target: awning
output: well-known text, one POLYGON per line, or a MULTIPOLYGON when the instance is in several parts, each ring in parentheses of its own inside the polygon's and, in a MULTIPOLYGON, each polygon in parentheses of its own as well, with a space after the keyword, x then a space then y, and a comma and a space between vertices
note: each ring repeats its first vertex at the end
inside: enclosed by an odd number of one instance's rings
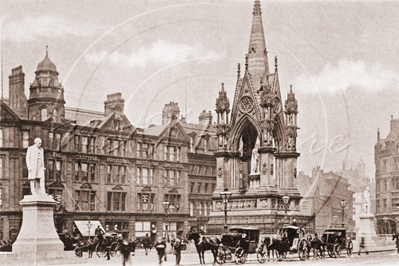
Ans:
POLYGON ((84 220, 82 221, 74 221, 75 224, 78 229, 82 235, 83 236, 89 236, 89 226, 90 228, 90 236, 95 236, 95 229, 99 226, 105 233, 105 231, 100 222, 101 221, 96 220, 92 220, 88 221, 89 220, 84 220))

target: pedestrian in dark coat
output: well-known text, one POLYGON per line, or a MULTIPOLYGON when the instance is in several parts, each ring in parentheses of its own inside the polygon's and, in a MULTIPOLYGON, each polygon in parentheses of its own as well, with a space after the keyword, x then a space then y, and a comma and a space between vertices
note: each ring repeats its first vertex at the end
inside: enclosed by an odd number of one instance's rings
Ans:
POLYGON ((173 248, 175 252, 176 258, 176 266, 180 265, 181 255, 181 249, 182 245, 181 240, 177 237, 176 236, 173 246, 173 248))
POLYGON ((121 253, 123 258, 122 265, 125 266, 127 265, 125 264, 130 264, 130 248, 131 248, 128 241, 123 241, 123 243, 121 243, 120 250, 121 253))
POLYGON ((162 237, 159 237, 157 242, 156 243, 154 247, 156 248, 158 254, 159 260, 159 265, 163 264, 162 263, 162 259, 165 255, 166 242, 164 241, 163 241, 162 237))
POLYGON ((145 250, 145 255, 148 255, 148 249, 150 248, 151 242, 150 237, 149 239, 148 232, 145 237, 142 240, 143 247, 145 250))
POLYGON ((364 236, 361 236, 361 240, 359 250, 358 255, 360 255, 362 249, 363 249, 365 250, 367 255, 368 255, 368 251, 365 243, 365 239, 364 236))

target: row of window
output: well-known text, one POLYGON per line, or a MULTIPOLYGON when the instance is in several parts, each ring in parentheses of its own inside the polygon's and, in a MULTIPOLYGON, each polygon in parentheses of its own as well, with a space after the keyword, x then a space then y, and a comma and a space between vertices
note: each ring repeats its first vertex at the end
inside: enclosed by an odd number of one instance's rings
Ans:
MULTIPOLYGON (((79 153, 96 154, 96 137, 92 136, 74 135, 74 151, 79 153)), ((106 153, 112 156, 117 156, 126 157, 127 141, 125 140, 111 139, 107 139, 106 148, 105 146, 106 153)), ((148 159, 155 159, 155 144, 137 142, 137 158, 148 159)), ((164 146, 164 160, 169 161, 173 161, 180 162, 180 147, 172 146, 164 146)), ((62 134, 60 133, 49 132, 48 139, 48 149, 51 150, 60 151, 61 148, 62 134)), ((30 144, 30 132, 27 130, 23 130, 23 148, 28 148, 30 144)), ((3 147, 3 130, 4 129, 0 128, 0 147, 3 147)))
MULTIPOLYGON (((49 118, 48 114, 48 110, 45 108, 44 108, 40 110, 40 119, 41 121, 45 121, 49 118)), ((56 108, 54 108, 52 113, 53 121, 56 121, 59 112, 58 111, 56 108)), ((50 93, 51 88, 48 88, 50 93)))
POLYGON ((128 183, 128 181, 126 177, 126 166, 120 166, 112 165, 108 165, 107 168, 107 176, 106 183, 109 184, 124 184, 128 183))
POLYGON ((382 199, 382 205, 381 202, 380 204, 381 200, 376 200, 376 209, 377 213, 384 213, 390 211, 395 212, 399 212, 399 199, 395 198, 393 199, 392 200, 392 209, 390 210, 388 210, 388 206, 387 199, 382 199))
POLYGON ((396 178, 392 178, 391 185, 393 186, 388 186, 388 179, 383 179, 377 180, 376 184, 376 188, 377 192, 383 192, 393 190, 399 190, 399 179, 398 177, 396 178))
POLYGON ((190 193, 196 193, 201 194, 199 193, 209 194, 213 193, 215 189, 216 185, 215 183, 203 183, 199 182, 196 184, 195 182, 191 182, 190 187, 190 193), (210 184, 210 186, 208 185, 210 184))
POLYGON ((195 165, 191 165, 190 168, 190 174, 198 175, 211 176, 215 176, 216 174, 216 169, 215 167, 207 166, 195 165))
POLYGON ((155 145, 153 144, 144 143, 138 142, 137 145, 137 158, 150 159, 154 159, 155 147, 155 145))
POLYGON ((212 202, 201 202, 193 203, 195 202, 190 202, 190 216, 205 216, 209 215, 212 211, 212 202))

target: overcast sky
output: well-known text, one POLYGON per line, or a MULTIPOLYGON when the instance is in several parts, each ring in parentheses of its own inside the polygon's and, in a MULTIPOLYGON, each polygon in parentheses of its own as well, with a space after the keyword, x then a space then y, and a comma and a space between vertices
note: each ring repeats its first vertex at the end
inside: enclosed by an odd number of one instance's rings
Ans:
MULTIPOLYGON (((252 18, 253 1, 235 0, 218 1, 212 0, 173 1, 160 0, 144 1, 21 1, 1 0, 1 34, 2 38, 4 95, 8 98, 8 78, 12 68, 22 65, 25 73, 26 91, 33 80, 37 64, 45 57, 45 46, 49 45, 49 57, 56 64, 60 80, 64 84, 66 106, 101 111, 107 94, 122 92, 125 101, 125 113, 136 128, 161 123, 160 114, 165 103, 172 101, 178 102, 182 114, 187 113, 189 122, 197 122, 201 110, 212 110, 215 117, 215 101, 223 81, 232 104, 237 75, 237 62, 243 66, 248 47, 252 18)), ((274 56, 278 55, 279 77, 284 101, 291 83, 299 103, 298 126, 298 150, 301 154, 298 163, 298 170, 307 172, 319 165, 326 170, 337 170, 342 167, 342 161, 355 162, 361 159, 366 163, 368 175, 374 175, 373 151, 379 127, 383 138, 389 133, 390 116, 399 117, 398 93, 399 73, 399 2, 317 1, 261 1, 262 15, 270 69, 274 69, 274 56)))

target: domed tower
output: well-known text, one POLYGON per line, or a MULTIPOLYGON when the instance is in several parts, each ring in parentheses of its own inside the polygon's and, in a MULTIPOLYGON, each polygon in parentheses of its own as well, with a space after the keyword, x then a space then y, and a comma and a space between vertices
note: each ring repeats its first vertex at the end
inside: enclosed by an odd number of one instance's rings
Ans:
POLYGON ((46 48, 46 55, 43 61, 39 63, 35 72, 36 76, 32 84, 30 84, 30 96, 28 102, 28 111, 30 120, 38 120, 45 121, 51 118, 55 122, 60 123, 65 116, 64 105, 65 105, 64 94, 64 90, 58 79, 58 74, 55 64, 49 59, 47 45, 46 48))

